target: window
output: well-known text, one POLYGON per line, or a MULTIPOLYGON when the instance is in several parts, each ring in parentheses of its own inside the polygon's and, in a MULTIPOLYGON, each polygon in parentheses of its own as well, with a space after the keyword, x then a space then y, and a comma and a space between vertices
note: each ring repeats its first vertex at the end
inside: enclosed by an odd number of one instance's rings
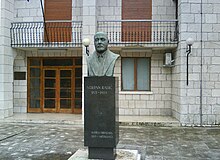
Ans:
POLYGON ((122 58, 122 90, 133 91, 149 91, 150 89, 150 58, 122 58))

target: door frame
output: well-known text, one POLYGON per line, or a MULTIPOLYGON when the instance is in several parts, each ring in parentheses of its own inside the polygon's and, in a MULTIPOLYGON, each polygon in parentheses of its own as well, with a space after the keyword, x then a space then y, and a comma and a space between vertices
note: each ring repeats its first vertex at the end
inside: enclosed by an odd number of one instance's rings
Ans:
MULTIPOLYGON (((81 63, 83 62, 79 63, 79 58, 82 61, 82 57, 28 57, 27 59, 28 63, 27 70, 28 71, 27 78, 27 109, 28 113, 39 113, 48 112, 50 111, 48 109, 44 110, 44 99, 43 95, 44 89, 44 70, 48 68, 56 70, 60 70, 65 69, 72 70, 71 83, 71 95, 72 93, 71 102, 71 109, 63 109, 51 111, 49 112, 55 113, 66 113, 81 114, 82 112, 82 105, 81 108, 76 108, 75 106, 75 102, 77 99, 81 99, 82 101, 82 96, 81 98, 77 97, 75 97, 75 93, 76 89, 75 85, 75 81, 77 77, 75 75, 75 69, 78 68, 83 68, 81 63), (31 68, 36 68, 40 69, 41 74, 40 79, 40 85, 39 87, 40 91, 40 95, 39 99, 40 103, 40 107, 38 108, 31 108, 31 102, 30 104, 31 98, 30 92, 31 90, 31 68), (74 61, 72 66, 43 66, 43 60, 46 59, 68 59, 68 58, 72 59, 74 61), (35 59, 33 60, 38 60, 40 61, 40 65, 38 66, 31 66, 31 60, 35 59)), ((82 73, 81 78, 83 78, 83 74, 82 73)))

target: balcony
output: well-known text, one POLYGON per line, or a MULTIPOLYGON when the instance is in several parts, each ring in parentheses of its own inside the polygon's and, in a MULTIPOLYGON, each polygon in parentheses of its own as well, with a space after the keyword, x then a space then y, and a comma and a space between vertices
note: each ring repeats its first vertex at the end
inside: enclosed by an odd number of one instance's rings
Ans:
MULTIPOLYGON (((135 46, 139 45, 143 46, 162 47, 176 47, 178 42, 178 20, 115 20, 113 21, 97 21, 97 31, 102 31, 107 33, 109 38, 109 42, 111 46, 135 46)), ((42 22, 18 22, 12 23, 11 28, 11 46, 14 48, 62 48, 81 47, 82 43, 82 21, 51 21, 46 23, 42 22)))
POLYGON ((172 47, 176 47, 178 42, 178 21, 176 20, 115 20, 111 21, 98 21, 97 28, 98 31, 102 31, 107 33, 109 38, 109 44, 112 46, 135 46, 139 45, 144 46, 154 46, 152 47, 159 46, 163 47, 165 46, 172 47))
POLYGON ((68 21, 51 21, 46 23, 42 22, 20 22, 12 23, 11 26, 11 46, 14 48, 46 48, 50 47, 55 48, 63 48, 76 47, 80 47, 82 42, 82 22, 80 21, 76 21, 72 22, 68 21))

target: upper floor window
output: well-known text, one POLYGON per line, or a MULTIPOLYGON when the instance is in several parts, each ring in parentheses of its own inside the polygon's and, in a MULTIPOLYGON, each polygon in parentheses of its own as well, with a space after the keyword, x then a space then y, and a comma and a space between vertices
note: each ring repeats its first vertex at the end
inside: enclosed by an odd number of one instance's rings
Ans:
POLYGON ((150 89, 150 58, 122 58, 122 90, 127 91, 149 91, 150 89))

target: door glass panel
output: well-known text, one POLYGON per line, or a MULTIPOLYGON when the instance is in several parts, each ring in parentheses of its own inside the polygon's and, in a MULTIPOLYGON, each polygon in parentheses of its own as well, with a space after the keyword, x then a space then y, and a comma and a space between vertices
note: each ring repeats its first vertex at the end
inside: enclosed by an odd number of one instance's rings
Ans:
POLYGON ((71 109, 72 105, 71 107, 72 98, 71 100, 72 96, 71 88, 72 84, 71 86, 72 80, 72 70, 60 70, 60 109, 71 109))
POLYGON ((75 68, 75 77, 79 77, 77 78, 82 77, 82 68, 75 68))
POLYGON ((82 100, 80 99, 76 99, 75 102, 75 108, 79 108, 77 109, 82 108, 82 100))
POLYGON ((30 81, 30 87, 33 88, 39 88, 40 86, 40 78, 31 78, 30 81))
POLYGON ((82 96, 82 91, 80 90, 76 90, 75 93, 75 98, 81 98, 82 96))
POLYGON ((60 89, 60 98, 71 98, 71 89, 60 89))
MULTIPOLYGON (((30 79, 30 84, 29 89, 30 87, 29 93, 30 97, 29 101, 30 101, 29 107, 32 108, 36 109, 37 107, 39 110, 40 106, 40 82, 41 84, 40 80, 41 72, 40 68, 30 68, 30 76, 29 81, 30 79)), ((37 60, 35 61, 31 61, 31 65, 34 66, 38 66, 40 62, 37 60)))
POLYGON ((31 89, 30 92, 31 99, 40 98, 40 88, 33 88, 35 89, 31 89))
POLYGON ((81 88, 82 84, 82 79, 81 78, 77 78, 76 80, 75 78, 75 87, 77 88, 81 88))
POLYGON ((60 77, 71 77, 71 70, 61 70, 60 73, 60 77))
POLYGON ((56 77, 56 70, 45 70, 45 77, 56 77))
POLYGON ((75 61, 76 65, 82 65, 82 58, 77 58, 75 61))
POLYGON ((60 108, 65 108, 70 109, 71 107, 71 100, 69 99, 61 99, 60 102, 60 108))
POLYGON ((38 99, 31 99, 30 102, 30 107, 33 108, 40 108, 40 100, 38 99))
POLYGON ((61 79, 60 82, 60 87, 71 87, 71 79, 61 79))
POLYGON ((72 66, 73 64, 73 59, 69 58, 71 59, 44 59, 43 62, 43 66, 72 66))
POLYGON ((30 71, 30 76, 33 77, 40 77, 40 68, 31 68, 30 71))
POLYGON ((30 66, 40 66, 41 64, 41 63, 40 59, 31 59, 30 62, 30 66))
POLYGON ((55 79, 45 79, 45 87, 52 88, 56 87, 56 84, 55 79))
POLYGON ((45 98, 55 98, 55 91, 57 90, 53 89, 45 89, 45 90, 44 94, 45 98))
POLYGON ((44 101, 44 108, 55 108, 55 99, 47 99, 45 100, 44 101))

